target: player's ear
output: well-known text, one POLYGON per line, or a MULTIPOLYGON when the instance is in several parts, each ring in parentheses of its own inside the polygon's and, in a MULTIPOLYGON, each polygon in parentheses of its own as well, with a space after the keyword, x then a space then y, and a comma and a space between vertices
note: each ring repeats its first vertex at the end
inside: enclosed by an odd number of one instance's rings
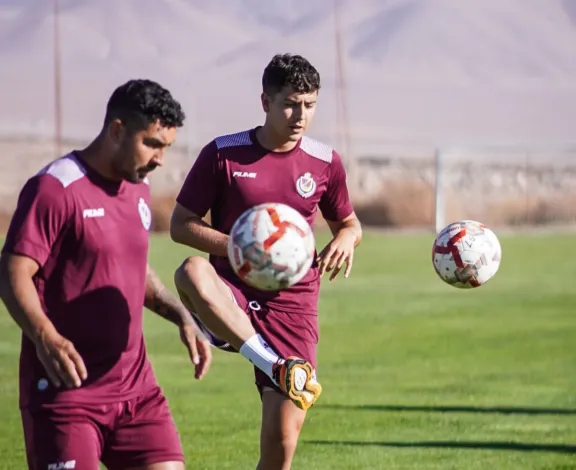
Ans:
POLYGON ((262 107, 265 113, 268 113, 270 108, 270 99, 267 94, 263 93, 261 95, 261 99, 262 107))
POLYGON ((111 141, 115 144, 119 145, 122 141, 124 137, 126 130, 125 126, 120 119, 112 119, 108 125, 108 135, 111 141))

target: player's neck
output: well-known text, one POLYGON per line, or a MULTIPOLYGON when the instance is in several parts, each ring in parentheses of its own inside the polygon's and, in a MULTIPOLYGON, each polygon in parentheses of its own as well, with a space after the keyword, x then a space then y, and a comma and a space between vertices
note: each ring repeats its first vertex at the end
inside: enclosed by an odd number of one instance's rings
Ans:
POLYGON ((110 160, 108 157, 108 152, 104 151, 103 144, 98 137, 87 146, 87 147, 77 153, 77 154, 83 162, 105 179, 114 182, 120 182, 117 176, 111 168, 110 160))
POLYGON ((283 138, 274 133, 265 123, 264 126, 259 127, 256 131, 255 135, 258 142, 262 147, 272 152, 288 152, 292 150, 297 146, 298 142, 290 141, 283 138))

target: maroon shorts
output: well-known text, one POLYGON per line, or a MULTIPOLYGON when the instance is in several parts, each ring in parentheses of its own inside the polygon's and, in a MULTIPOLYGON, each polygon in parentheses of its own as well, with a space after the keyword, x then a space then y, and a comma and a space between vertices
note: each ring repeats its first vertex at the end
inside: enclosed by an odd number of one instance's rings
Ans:
MULTIPOLYGON (((249 317, 256 332, 261 335, 268 344, 280 357, 285 358, 292 356, 296 356, 310 362, 316 369, 317 359, 318 327, 318 316, 314 314, 287 313, 270 307, 256 299, 247 299, 240 289, 221 278, 230 289, 233 299, 238 305, 249 317)), ((270 378, 262 371, 254 367, 256 384, 260 392, 267 387, 278 390, 278 388, 270 378)), ((196 318, 214 346, 227 351, 235 352, 230 345, 216 336, 202 325, 200 319, 196 318)))
POLYGON ((178 432, 172 418, 167 401, 160 389, 156 388, 146 395, 127 401, 103 405, 50 405, 33 411, 22 409, 22 418, 28 464, 28 468, 32 470, 62 469, 87 470, 98 470, 100 461, 110 470, 118 470, 170 461, 185 461, 178 432))

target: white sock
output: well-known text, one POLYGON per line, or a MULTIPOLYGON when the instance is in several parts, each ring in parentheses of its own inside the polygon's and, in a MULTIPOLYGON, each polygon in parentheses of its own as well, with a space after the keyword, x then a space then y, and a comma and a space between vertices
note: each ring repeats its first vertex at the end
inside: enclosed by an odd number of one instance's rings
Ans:
POLYGON ((256 334, 248 339, 241 347, 239 351, 241 355, 247 359, 253 364, 264 372, 274 381, 272 373, 273 367, 278 361, 283 362, 283 360, 276 354, 259 334, 256 334))

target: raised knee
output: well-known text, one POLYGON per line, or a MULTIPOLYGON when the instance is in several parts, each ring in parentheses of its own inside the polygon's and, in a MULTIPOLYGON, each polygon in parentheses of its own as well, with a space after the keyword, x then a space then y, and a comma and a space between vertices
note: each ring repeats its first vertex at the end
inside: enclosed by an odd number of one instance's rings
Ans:
POLYGON ((199 256, 192 256, 187 258, 186 258, 177 270, 177 274, 180 276, 184 276, 190 279, 195 280, 202 277, 206 277, 207 271, 213 269, 212 265, 209 262, 206 258, 199 256))
POLYGON ((178 290, 190 294, 204 298, 209 298, 213 293, 214 278, 216 273, 213 267, 206 258, 198 256, 194 256, 186 258, 176 271, 174 275, 174 281, 178 290))
POLYGON ((202 257, 198 256, 192 256, 185 259, 181 265, 177 269, 174 276, 175 283, 178 287, 186 289, 193 285, 195 287, 201 284, 202 280, 207 278, 209 273, 214 268, 210 265, 209 261, 202 257))

